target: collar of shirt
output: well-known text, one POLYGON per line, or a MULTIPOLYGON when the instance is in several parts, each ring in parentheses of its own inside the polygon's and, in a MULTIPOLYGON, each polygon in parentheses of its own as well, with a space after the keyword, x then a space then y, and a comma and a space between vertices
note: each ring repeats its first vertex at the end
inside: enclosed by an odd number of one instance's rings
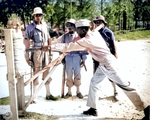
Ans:
POLYGON ((102 33, 104 31, 105 27, 104 27, 100 29, 99 32, 102 33))
MULTIPOLYGON (((32 24, 35 29, 36 27, 37 26, 35 22, 32 23, 32 24)), ((41 26, 45 25, 42 21, 40 25, 43 25, 41 26)))
POLYGON ((73 36, 73 34, 68 34, 68 36, 73 36))

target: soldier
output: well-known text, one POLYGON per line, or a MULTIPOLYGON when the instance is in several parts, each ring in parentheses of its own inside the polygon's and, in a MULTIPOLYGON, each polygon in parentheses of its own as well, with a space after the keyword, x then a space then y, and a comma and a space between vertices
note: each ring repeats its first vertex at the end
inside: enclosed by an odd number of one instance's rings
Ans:
MULTIPOLYGON (((110 51, 117 59, 118 55, 117 57, 117 51, 115 42, 115 38, 113 32, 109 29, 105 27, 107 24, 105 20, 104 16, 101 15, 97 16, 95 20, 92 21, 96 24, 97 27, 102 24, 103 24, 104 28, 103 26, 99 31, 99 32, 105 41, 107 45, 110 50, 110 51)), ((116 96, 118 93, 117 94, 115 83, 110 80, 110 82, 111 82, 114 89, 114 97, 117 102, 118 100, 116 96)), ((95 72, 99 65, 99 62, 93 59, 94 67, 94 72, 95 72)))
POLYGON ((105 79, 106 76, 114 82, 121 88, 138 110, 143 110, 145 106, 135 89, 129 87, 130 83, 125 79, 124 78, 122 72, 119 68, 119 66, 116 59, 110 52, 110 51, 102 37, 99 33, 98 30, 99 30, 104 26, 102 25, 98 26, 97 28, 92 31, 89 31, 90 26, 86 29, 83 27, 79 27, 82 26, 89 26, 89 22, 90 21, 82 19, 84 20, 79 20, 75 23, 76 27, 76 30, 78 34, 82 39, 78 40, 77 39, 75 43, 72 42, 68 44, 58 43, 56 45, 48 46, 43 46, 42 50, 46 52, 49 48, 50 49, 53 51, 66 52, 82 50, 87 50, 92 57, 97 61, 99 62, 99 65, 94 75, 91 80, 88 97, 87 104, 88 107, 90 107, 87 111, 83 111, 83 114, 88 115, 98 116, 98 112, 97 110, 98 106, 99 94, 98 95, 100 88, 101 90, 101 81, 105 79))
MULTIPOLYGON (((68 53, 65 58, 64 60, 65 64, 65 69, 67 76, 67 80, 66 84, 68 88, 68 91, 64 98, 68 98, 72 96, 71 89, 73 85, 75 85, 77 90, 76 92, 76 96, 81 99, 83 98, 83 96, 80 91, 81 79, 81 66, 84 65, 85 65, 86 56, 87 52, 85 51, 74 51, 69 53, 68 53), (73 77, 74 75, 74 79, 73 77)), ((71 19, 66 22, 66 26, 67 26, 69 30, 70 31, 66 33, 59 39, 58 40, 59 42, 64 43, 69 43, 71 42, 78 36, 76 32, 75 31, 75 22, 77 22, 73 19, 71 19)))
MULTIPOLYGON (((35 9, 34 7, 34 11, 32 15, 34 16, 34 22, 27 26, 25 33, 25 38, 24 43, 27 49, 28 48, 30 47, 30 41, 33 41, 34 43, 33 47, 42 47, 44 45, 51 45, 51 38, 50 38, 48 29, 46 23, 42 22, 43 13, 41 8, 40 7, 36 7, 35 9)), ((27 61, 28 65, 34 64, 34 74, 35 74, 41 70, 44 67, 49 64, 50 60, 49 62, 49 52, 44 52, 40 50, 34 50, 33 56, 30 60, 29 53, 30 52, 26 52, 25 56, 27 61)), ((58 98, 53 96, 50 92, 50 87, 49 85, 52 79, 50 77, 49 80, 45 83, 46 91, 46 99, 49 100, 57 100, 58 98)), ((33 92, 35 92, 36 88, 36 87, 39 83, 38 79, 37 77, 33 82, 33 92)), ((49 71, 49 69, 43 73, 43 75, 42 79, 44 80, 47 75, 48 75, 49 71)))

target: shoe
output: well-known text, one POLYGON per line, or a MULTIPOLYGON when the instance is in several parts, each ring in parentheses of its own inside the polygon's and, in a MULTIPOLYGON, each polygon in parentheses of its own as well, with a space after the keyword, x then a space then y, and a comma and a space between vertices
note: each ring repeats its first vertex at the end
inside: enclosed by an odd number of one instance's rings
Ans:
POLYGON ((85 111, 83 111, 83 114, 88 115, 98 116, 98 114, 97 109, 91 108, 89 110, 85 111))
POLYGON ((33 100, 32 101, 30 104, 37 104, 37 102, 33 100))
POLYGON ((53 95, 48 95, 50 96, 46 96, 46 100, 58 100, 58 97, 54 97, 53 95))
POLYGON ((69 99, 67 98, 72 97, 72 95, 67 93, 64 97, 64 99, 69 99))
POLYGON ((118 93, 116 92, 114 92, 114 99, 115 101, 119 101, 118 97, 117 99, 118 93))
POLYGON ((83 95, 80 93, 79 93, 76 95, 79 99, 83 99, 83 95))

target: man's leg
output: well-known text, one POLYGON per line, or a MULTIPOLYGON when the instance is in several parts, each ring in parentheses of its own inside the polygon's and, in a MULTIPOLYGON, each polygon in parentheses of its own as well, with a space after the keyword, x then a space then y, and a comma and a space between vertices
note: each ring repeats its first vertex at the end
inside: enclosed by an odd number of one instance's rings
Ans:
MULTIPOLYGON (((46 99, 49 100, 57 100, 58 98, 59 97, 55 97, 51 94, 50 89, 50 84, 52 80, 51 76, 46 82, 45 84, 46 92, 46 99)), ((44 52, 43 54, 44 54, 42 62, 42 68, 43 68, 48 65, 51 61, 49 61, 49 59, 48 52, 44 52)), ((43 74, 42 80, 44 80, 49 73, 50 68, 46 70, 43 74)))
POLYGON ((81 79, 81 64, 80 66, 81 61, 81 57, 78 55, 76 55, 72 58, 74 58, 73 61, 74 75, 74 85, 75 85, 77 90, 76 91, 76 95, 78 98, 83 99, 83 96, 80 91, 81 79))
POLYGON ((101 88, 101 84, 100 84, 102 80, 104 80, 106 76, 105 76, 100 68, 101 67, 98 67, 94 75, 91 80, 90 84, 89 93, 88 95, 87 106, 91 107, 96 109, 97 107, 97 103, 99 99, 99 95, 98 90, 102 89, 101 88))
POLYGON ((67 56, 65 57, 66 65, 65 63, 66 67, 65 65, 66 69, 66 74, 67 76, 66 81, 67 79, 66 84, 67 88, 68 86, 68 91, 64 98, 66 99, 72 96, 71 89, 71 88, 73 85, 73 78, 72 80, 73 74, 73 61, 72 63, 73 58, 71 56, 67 56))
POLYGON ((117 94, 118 94, 116 90, 116 86, 114 82, 109 79, 109 80, 111 83, 113 87, 114 91, 114 98, 117 102, 118 101, 117 94))
POLYGON ((119 70, 118 72, 119 69, 115 69, 116 66, 112 66, 114 65, 110 66, 112 65, 110 64, 106 66, 101 66, 101 69, 106 76, 114 82, 122 89, 123 89, 124 92, 127 96, 137 109, 138 110, 143 110, 144 108, 144 104, 140 97, 136 91, 135 89, 128 87, 129 86, 129 82, 127 81, 123 81, 124 79, 122 74, 119 70))
POLYGON ((99 66, 96 71, 92 79, 91 80, 89 91, 87 103, 87 106, 91 108, 90 109, 86 111, 83 112, 83 114, 96 116, 98 115, 97 110, 97 105, 99 98, 99 92, 98 92, 101 88, 101 84, 100 84, 102 80, 104 80, 106 76, 105 76, 100 68, 100 66, 99 66))
MULTIPOLYGON (((34 64, 34 73, 35 75, 38 71, 39 72, 42 67, 42 59, 41 50, 34 50, 33 58, 34 64)), ((38 76, 35 80, 34 78, 33 85, 33 93, 35 93, 37 86, 39 83, 39 77, 38 76)), ((33 99, 33 102, 31 103, 36 103, 33 99)))

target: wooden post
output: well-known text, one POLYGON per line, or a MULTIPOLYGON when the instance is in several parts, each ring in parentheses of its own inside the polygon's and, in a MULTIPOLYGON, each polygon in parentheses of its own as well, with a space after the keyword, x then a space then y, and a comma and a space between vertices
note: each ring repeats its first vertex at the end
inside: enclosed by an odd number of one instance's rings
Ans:
POLYGON ((63 70, 62 81, 62 85, 61 94, 61 98, 64 98, 64 94, 65 84, 65 64, 63 64, 63 70))
MULTIPOLYGON (((24 87, 24 76, 19 77, 21 78, 17 78, 17 85, 16 83, 17 89, 17 96, 18 106, 18 110, 22 110, 23 110, 23 109, 25 105, 25 100, 24 87)), ((24 111, 22 111, 22 112, 23 112, 24 111)))
POLYGON ((13 45, 13 41, 12 30, 10 29, 5 29, 4 31, 6 46, 6 51, 7 67, 7 75, 8 75, 7 77, 9 85, 9 91, 10 103, 10 107, 12 114, 12 118, 10 119, 14 120, 18 120, 18 113, 17 100, 16 87, 15 80, 15 76, 14 61, 13 45))

